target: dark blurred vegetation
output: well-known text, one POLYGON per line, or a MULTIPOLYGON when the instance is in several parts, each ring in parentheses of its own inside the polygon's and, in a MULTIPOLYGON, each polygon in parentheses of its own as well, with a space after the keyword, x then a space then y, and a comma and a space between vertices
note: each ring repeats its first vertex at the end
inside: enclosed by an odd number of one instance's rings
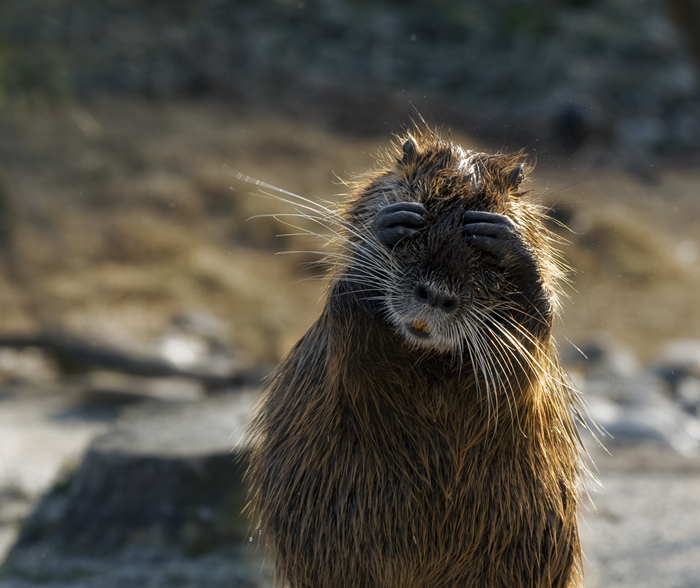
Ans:
POLYGON ((0 89, 5 102, 19 106, 119 93, 163 99, 217 95, 260 108, 298 113, 344 130, 374 134, 387 117, 406 112, 409 98, 432 114, 496 140, 539 141, 544 152, 553 140, 563 149, 572 152, 592 140, 616 151, 631 149, 640 154, 681 151, 700 147, 699 83, 692 63, 697 17, 697 0, 649 0, 502 0, 462 1, 266 0, 179 0, 172 2, 157 0, 5 0, 0 6, 0 89), (688 30, 688 42, 673 24, 672 15, 688 30))

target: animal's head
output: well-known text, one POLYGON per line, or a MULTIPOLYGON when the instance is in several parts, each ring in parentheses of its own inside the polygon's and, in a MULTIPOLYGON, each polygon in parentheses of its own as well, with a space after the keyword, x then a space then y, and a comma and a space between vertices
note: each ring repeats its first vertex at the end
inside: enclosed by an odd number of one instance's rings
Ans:
POLYGON ((552 288, 559 274, 539 207, 527 199, 521 188, 525 175, 522 155, 491 155, 466 151, 454 143, 440 139, 434 132, 424 131, 403 137, 392 152, 386 154, 378 169, 359 183, 345 214, 349 226, 344 238, 353 246, 345 247, 349 260, 344 273, 381 306, 384 316, 410 344, 443 352, 460 353, 466 348, 478 354, 478 342, 470 347, 466 340, 477 341, 485 329, 500 329, 508 321, 518 323, 515 313, 533 311, 516 307, 525 287, 521 273, 531 273, 530 279, 540 279, 547 295, 554 299, 552 288))

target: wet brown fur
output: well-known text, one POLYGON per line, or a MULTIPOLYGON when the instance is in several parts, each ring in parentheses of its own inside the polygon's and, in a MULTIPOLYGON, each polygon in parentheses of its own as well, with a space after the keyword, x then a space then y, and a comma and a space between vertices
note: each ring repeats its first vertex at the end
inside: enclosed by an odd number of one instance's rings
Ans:
MULTIPOLYGON (((256 527, 275 553, 279 579, 293 588, 574 588, 582 585, 581 557, 577 526, 577 508, 581 450, 574 420, 578 400, 560 369, 551 334, 561 270, 540 207, 521 191, 512 173, 522 156, 469 154, 430 131, 415 131, 383 155, 377 168, 355 184, 351 196, 335 222, 341 256, 333 257, 327 301, 320 317, 278 367, 252 429, 256 445, 249 476, 252 483, 252 507, 256 527), (398 333, 381 305, 368 294, 372 279, 352 269, 370 234, 372 218, 383 205, 402 200, 421 201, 444 226, 428 246, 437 264, 442 245, 467 253, 456 228, 460 210, 484 210, 510 216, 530 253, 535 257, 540 277, 538 292, 520 292, 475 255, 462 255, 463 278, 475 300, 502 309, 492 320, 506 325, 485 336, 481 344, 497 376, 480 367, 477 347, 459 347, 459 355, 414 346, 398 333), (409 137, 417 147, 416 153, 403 154, 399 145, 409 137), (470 155, 470 173, 458 165, 470 155)), ((418 255, 408 246, 404 256, 418 255)), ((379 290, 388 283, 379 279, 379 290)))

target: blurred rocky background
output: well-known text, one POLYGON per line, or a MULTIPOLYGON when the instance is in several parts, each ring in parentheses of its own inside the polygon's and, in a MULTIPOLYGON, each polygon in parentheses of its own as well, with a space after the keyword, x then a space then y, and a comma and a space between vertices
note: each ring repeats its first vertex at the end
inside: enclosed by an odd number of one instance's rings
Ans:
POLYGON ((513 0, 439 1, 288 0, 0 0, 0 562, 0 588, 235 587, 271 586, 270 570, 241 511, 246 503, 241 480, 248 449, 243 433, 265 376, 319 314, 323 268, 308 266, 314 254, 275 255, 280 251, 316 250, 313 240, 277 234, 296 232, 263 215, 291 209, 233 176, 232 168, 303 196, 338 201, 345 189, 341 181, 372 166, 372 154, 420 114, 469 149, 526 149, 536 168, 527 188, 550 209, 551 227, 563 237, 562 254, 573 269, 557 337, 563 360, 600 426, 599 442, 584 432, 598 478, 587 481, 582 522, 588 587, 700 587, 700 168, 700 2, 694 0, 513 0))

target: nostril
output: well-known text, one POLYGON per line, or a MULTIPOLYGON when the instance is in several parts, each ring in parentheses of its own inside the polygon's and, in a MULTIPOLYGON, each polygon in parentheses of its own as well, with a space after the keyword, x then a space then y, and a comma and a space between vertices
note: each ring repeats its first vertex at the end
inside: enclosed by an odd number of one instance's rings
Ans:
POLYGON ((441 292, 440 289, 425 283, 416 286, 414 292, 416 299, 421 303, 440 310, 447 313, 453 312, 458 308, 459 304, 458 298, 451 294, 441 292))
POLYGON ((458 304, 456 299, 452 298, 444 298, 441 304, 441 309, 446 312, 452 312, 457 309, 458 304))
POLYGON ((429 298, 429 290, 425 285, 421 284, 415 288, 415 295, 418 300, 422 302, 427 303, 429 298))

